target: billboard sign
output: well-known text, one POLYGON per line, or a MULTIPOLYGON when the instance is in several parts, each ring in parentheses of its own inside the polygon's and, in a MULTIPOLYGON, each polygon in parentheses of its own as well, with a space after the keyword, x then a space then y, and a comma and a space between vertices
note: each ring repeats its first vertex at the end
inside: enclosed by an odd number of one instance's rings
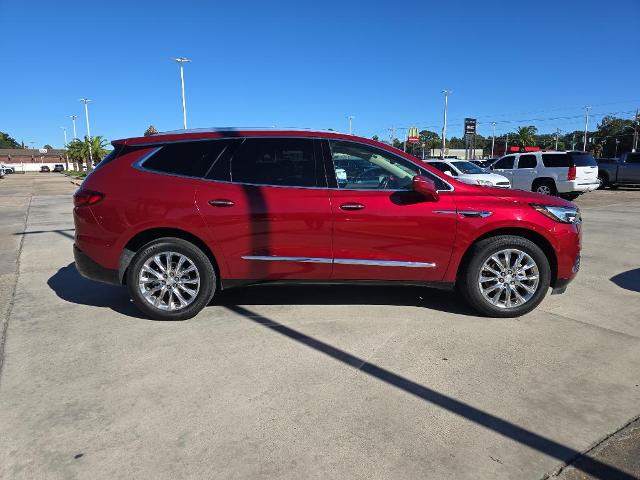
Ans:
POLYGON ((477 120, 473 118, 465 118, 464 121, 464 134, 467 135, 475 135, 476 133, 477 120))
POLYGON ((410 127, 408 130, 408 142, 411 143, 415 144, 419 143, 419 133, 417 127, 410 127))

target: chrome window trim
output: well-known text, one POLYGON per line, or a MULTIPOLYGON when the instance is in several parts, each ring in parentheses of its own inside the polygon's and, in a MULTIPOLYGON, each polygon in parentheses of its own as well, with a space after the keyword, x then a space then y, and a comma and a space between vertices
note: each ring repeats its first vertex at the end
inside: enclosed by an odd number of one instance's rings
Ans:
POLYGON ((305 263, 319 263, 328 264, 351 265, 373 266, 394 267, 423 268, 432 268, 436 266, 436 263, 426 262, 398 261, 376 260, 352 259, 337 258, 333 259, 329 258, 309 257, 268 256, 257 256, 247 255, 240 258, 247 260, 270 261, 287 261, 305 263))

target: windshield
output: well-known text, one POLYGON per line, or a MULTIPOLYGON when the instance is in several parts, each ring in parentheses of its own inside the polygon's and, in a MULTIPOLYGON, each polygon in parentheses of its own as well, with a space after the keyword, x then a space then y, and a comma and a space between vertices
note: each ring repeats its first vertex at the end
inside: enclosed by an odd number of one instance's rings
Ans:
POLYGON ((471 162, 467 161, 460 161, 458 162, 452 162, 452 164, 464 174, 481 174, 485 173, 483 169, 471 162))

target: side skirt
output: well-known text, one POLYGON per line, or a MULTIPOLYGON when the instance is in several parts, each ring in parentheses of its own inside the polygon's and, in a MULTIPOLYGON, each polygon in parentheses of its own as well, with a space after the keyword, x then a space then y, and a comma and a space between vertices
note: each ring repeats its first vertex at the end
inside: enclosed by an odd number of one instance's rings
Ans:
POLYGON ((419 282, 413 281, 391 280, 310 280, 306 279, 302 280, 289 279, 267 280, 239 279, 222 279, 221 284, 222 290, 240 287, 258 285, 306 286, 323 285, 321 286, 340 285, 369 286, 407 286, 431 288, 440 290, 451 291, 455 289, 455 283, 445 282, 419 282))

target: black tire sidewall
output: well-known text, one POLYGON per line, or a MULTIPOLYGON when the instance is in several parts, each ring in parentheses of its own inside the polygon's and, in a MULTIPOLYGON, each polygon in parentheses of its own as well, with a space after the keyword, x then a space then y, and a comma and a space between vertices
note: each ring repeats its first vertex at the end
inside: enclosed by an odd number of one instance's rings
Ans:
POLYGON ((534 182, 534 185, 532 190, 537 193, 540 193, 545 194, 542 192, 538 192, 538 187, 545 185, 549 187, 550 191, 549 195, 553 196, 557 195, 557 190, 555 186, 555 183, 551 180, 538 180, 534 182))
POLYGON ((140 249, 133 258, 127 270, 127 286, 131 297, 134 303, 144 314, 153 319, 160 320, 185 320, 193 317, 198 313, 211 301, 216 289, 216 276, 215 271, 209 259, 200 248, 185 240, 177 238, 162 238, 149 243, 140 249), (200 290, 195 301, 186 308, 172 312, 157 309, 147 302, 138 288, 138 277, 141 267, 148 258, 162 251, 173 251, 184 255, 191 259, 198 269, 200 277, 200 290))
POLYGON ((551 282, 551 269, 545 253, 534 242, 522 237, 506 235, 487 239, 480 242, 475 246, 470 259, 463 273, 461 289, 465 298, 474 309, 488 316, 505 318, 522 316, 536 308, 545 297, 551 282), (538 288, 533 297, 523 305, 509 309, 496 307, 487 302, 480 291, 477 281, 480 270, 484 262, 490 255, 507 248, 516 248, 523 251, 531 256, 537 264, 539 272, 539 283, 538 288))

